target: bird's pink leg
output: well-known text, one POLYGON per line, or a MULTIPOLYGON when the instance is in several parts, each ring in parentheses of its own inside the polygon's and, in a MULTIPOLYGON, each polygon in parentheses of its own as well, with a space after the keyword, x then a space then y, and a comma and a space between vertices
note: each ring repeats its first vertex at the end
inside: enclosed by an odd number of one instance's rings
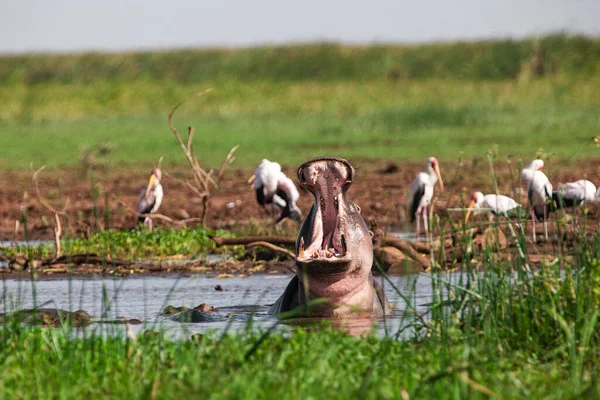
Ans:
POLYGON ((415 237, 416 235, 416 241, 419 241, 420 237, 420 211, 417 211, 416 220, 416 232, 415 237))
POLYGON ((545 236, 546 242, 548 239, 547 222, 547 207, 545 204, 544 209, 543 220, 545 236))
POLYGON ((427 210, 427 205, 423 210, 424 232, 425 230, 425 241, 428 242, 429 240, 429 232, 427 210))
POLYGON ((533 239, 534 244, 536 242, 536 238, 535 221, 535 216, 533 208, 532 208, 530 212, 530 213, 532 220, 533 239))

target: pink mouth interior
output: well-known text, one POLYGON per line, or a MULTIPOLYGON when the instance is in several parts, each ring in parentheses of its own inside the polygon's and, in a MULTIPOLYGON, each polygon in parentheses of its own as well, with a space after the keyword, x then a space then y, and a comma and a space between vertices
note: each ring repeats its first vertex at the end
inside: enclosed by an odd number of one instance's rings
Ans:
POLYGON ((346 219, 344 214, 342 198, 344 185, 349 184, 350 174, 346 165, 339 161, 328 160, 326 161, 318 161, 310 164, 302 170, 302 184, 308 187, 315 196, 317 208, 313 224, 312 237, 310 243, 305 243, 301 240, 298 253, 298 259, 302 261, 309 261, 317 259, 326 259, 332 261, 348 258, 346 238, 344 235, 346 219))

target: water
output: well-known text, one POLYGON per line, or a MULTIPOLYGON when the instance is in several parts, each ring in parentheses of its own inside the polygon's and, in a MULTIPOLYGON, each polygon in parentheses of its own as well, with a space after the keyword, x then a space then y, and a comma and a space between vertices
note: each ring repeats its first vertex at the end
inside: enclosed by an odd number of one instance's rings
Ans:
MULTIPOLYGON (((131 326, 135 333, 149 328, 163 327, 176 336, 211 331, 241 331, 247 328, 249 316, 253 313, 253 325, 267 329, 277 322, 272 316, 267 315, 270 305, 275 302, 282 293, 293 275, 289 274, 277 274, 221 279, 198 276, 187 278, 150 276, 113 279, 64 279, 35 281, 8 279, 2 281, 0 309, 29 308, 34 307, 34 288, 36 301, 39 307, 61 308, 74 311, 80 309, 87 311, 95 321, 115 319, 121 317, 144 320, 145 324, 131 326), (179 323, 159 315, 166 305, 194 307, 202 303, 207 303, 219 309, 215 322, 179 323), (215 285, 221 285, 224 291, 215 291, 215 285), (229 319, 224 316, 229 313, 235 313, 229 319)), ((426 304, 431 302, 432 293, 431 276, 422 275, 390 276, 390 281, 411 301, 411 305, 421 312, 426 311, 426 304)), ((388 282, 384 282, 384 288, 390 302, 395 307, 392 316, 378 322, 379 334, 394 333, 402 326, 402 318, 408 308, 406 303, 390 286, 388 282)), ((444 279, 456 281, 461 273, 445 274, 444 279)), ((123 325, 110 325, 110 329, 118 331, 125 329, 123 325)), ((97 323, 91 329, 101 329, 109 325, 97 323)))
POLYGON ((416 237, 415 232, 414 232, 413 232, 391 231, 393 232, 388 232, 388 235, 394 236, 405 240, 412 241, 416 241, 416 237))
POLYGON ((0 247, 35 247, 39 246, 46 245, 54 246, 55 241, 47 240, 31 240, 29 241, 0 241, 0 247))

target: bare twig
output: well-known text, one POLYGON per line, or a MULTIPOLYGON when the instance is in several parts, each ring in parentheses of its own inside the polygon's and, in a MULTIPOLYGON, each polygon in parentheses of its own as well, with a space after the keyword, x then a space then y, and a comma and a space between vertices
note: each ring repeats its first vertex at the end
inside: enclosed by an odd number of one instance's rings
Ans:
POLYGON ((242 237, 226 238, 218 236, 209 236, 215 243, 219 247, 226 245, 245 245, 256 242, 266 242, 273 245, 295 245, 297 239, 293 237, 261 236, 246 236, 242 237))
POLYGON ((235 152, 239 147, 239 145, 235 145, 229 152, 217 176, 216 180, 217 184, 220 183, 221 180, 224 173, 227 169, 235 160, 234 154, 235 152))
POLYGON ((41 205, 48 210, 54 214, 55 218, 56 225, 54 229, 55 237, 55 246, 56 250, 55 259, 58 259, 61 255, 61 237, 63 232, 61 223, 60 216, 65 216, 69 203, 68 197, 66 200, 65 204, 62 210, 58 210, 53 207, 47 202, 46 202, 42 196, 39 188, 38 177, 39 173, 45 169, 45 166, 42 166, 34 173, 32 179, 34 183, 37 198, 41 205))
POLYGON ((193 98, 201 96, 213 90, 209 88, 186 98, 174 106, 168 116, 168 120, 169 126, 186 157, 191 168, 194 180, 196 186, 189 183, 184 183, 190 190, 202 200, 202 206, 201 221, 203 224, 207 213, 208 203, 208 199, 211 195, 213 189, 218 191, 220 181, 228 167, 236 159, 233 155, 239 146, 237 145, 230 150, 215 179, 213 178, 214 172, 212 169, 207 171, 201 167, 195 153, 193 145, 194 129, 191 125, 188 129, 187 144, 183 139, 181 135, 174 126, 172 119, 175 112, 182 104, 193 98))
POLYGON ((60 216, 58 214, 54 214, 56 223, 55 232, 55 241, 56 253, 55 257, 58 258, 61 256, 61 239, 60 241, 62 234, 62 225, 60 220, 60 216))
POLYGON ((125 201, 119 200, 119 203, 127 209, 131 213, 138 217, 144 217, 142 218, 148 217, 158 219, 170 224, 178 226, 184 226, 189 223, 198 222, 202 222, 202 218, 191 218, 179 220, 174 219, 164 215, 156 213, 152 213, 144 214, 139 213, 128 205, 125 201))
POLYGON ((45 169, 44 165, 34 172, 32 179, 34 183, 37 198, 41 205, 48 210, 54 214, 62 215, 66 215, 66 211, 69 205, 69 201, 68 197, 65 201, 65 204, 62 210, 58 210, 53 207, 46 201, 44 199, 41 194, 39 187, 38 179, 38 175, 45 169))
POLYGON ((172 178, 176 181, 182 184, 192 191, 197 197, 201 199, 208 196, 210 194, 207 192, 201 192, 194 186, 188 182, 180 179, 167 172, 164 174, 172 178))
POLYGON ((260 246, 265 247, 275 252, 286 256, 292 259, 292 260, 295 259, 295 254, 292 252, 288 250, 283 248, 264 241, 255 241, 257 242, 253 242, 246 244, 246 248, 255 247, 260 246))

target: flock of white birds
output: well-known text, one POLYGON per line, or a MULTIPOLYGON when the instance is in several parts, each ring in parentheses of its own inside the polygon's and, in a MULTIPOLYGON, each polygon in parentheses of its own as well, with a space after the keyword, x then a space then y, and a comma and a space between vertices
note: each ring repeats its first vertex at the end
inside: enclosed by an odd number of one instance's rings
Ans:
MULTIPOLYGON (((598 203, 600 199, 600 190, 591 182, 585 179, 558 185, 556 192, 547 176, 542 171, 545 163, 540 159, 534 159, 521 173, 521 177, 527 185, 527 193, 533 227, 532 231, 533 241, 536 241, 535 219, 543 221, 545 238, 548 239, 547 221, 549 213, 558 208, 570 207, 575 208, 587 203, 598 203)), ((410 186, 409 213, 411 220, 417 219, 417 226, 416 235, 419 239, 419 215, 423 218, 425 226, 425 233, 428 237, 427 226, 427 208, 433 196, 435 185, 439 179, 442 192, 443 187, 437 159, 430 157, 427 162, 427 172, 419 173, 410 186)), ((465 222, 467 222, 472 211, 485 210, 508 218, 520 215, 524 208, 518 202, 507 196, 496 194, 484 194, 478 191, 472 195, 471 202, 467 208, 465 222)))
MULTIPOLYGON (((543 172, 544 162, 540 159, 535 159, 520 173, 526 184, 532 222, 534 227, 536 219, 543 222, 545 238, 548 238, 547 222, 549 213, 558 208, 570 207, 574 208, 587 203, 598 203, 600 199, 600 191, 589 179, 560 184, 554 192, 552 184, 543 172)), ((292 180, 284 174, 279 163, 263 159, 248 182, 253 185, 258 203, 269 215, 275 214, 276 224, 288 217, 299 222, 302 218, 302 213, 296 204, 299 198, 299 193, 292 180)), ((442 192, 444 188, 438 160, 433 156, 427 159, 427 170, 418 174, 410 185, 408 212, 411 222, 416 221, 416 239, 420 239, 420 225, 422 219, 425 237, 429 237, 428 224, 428 207, 433 198, 434 189, 438 182, 442 192)), ((478 191, 472 195, 471 203, 467 206, 466 223, 473 211, 488 211, 508 218, 520 215, 524 209, 518 202, 507 196, 496 194, 484 194, 478 191)), ((163 190, 160 183, 161 175, 160 169, 156 168, 152 171, 148 184, 142 191, 137 204, 138 220, 152 228, 152 220, 148 214, 156 213, 163 201, 163 190)), ((536 240, 536 230, 532 229, 534 243, 536 240)))

